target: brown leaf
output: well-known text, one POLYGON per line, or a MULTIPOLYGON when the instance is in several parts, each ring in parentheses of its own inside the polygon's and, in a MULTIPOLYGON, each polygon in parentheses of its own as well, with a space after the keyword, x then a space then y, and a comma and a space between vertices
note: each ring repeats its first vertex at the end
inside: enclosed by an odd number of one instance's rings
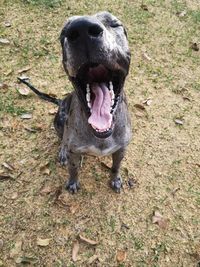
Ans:
POLYGON ((30 94, 30 92, 28 88, 21 88, 17 90, 19 94, 24 95, 22 96, 26 96, 30 94))
POLYGON ((30 66, 27 66, 17 71, 18 74, 22 74, 21 73, 29 71, 31 68, 30 66))
POLYGON ((5 161, 2 165, 3 167, 11 171, 14 171, 16 169, 14 167, 6 162, 5 161))
POLYGON ((9 180, 9 179, 13 179, 13 177, 12 176, 8 174, 0 173, 0 181, 9 180))
POLYGON ((148 114, 146 109, 143 105, 139 104, 135 104, 134 106, 137 110, 137 112, 135 112, 135 115, 138 117, 144 117, 148 118, 148 114))
POLYGON ((145 107, 143 105, 139 104, 135 104, 134 107, 140 110, 145 110, 145 107))
POLYGON ((43 169, 43 174, 50 175, 51 172, 49 168, 47 167, 43 169))
POLYGON ((79 236, 80 240, 86 242, 88 244, 92 245, 96 245, 100 242, 98 241, 92 240, 83 236, 84 235, 79 234, 79 236))
POLYGON ((158 224, 159 227, 163 229, 164 229, 166 228, 168 224, 168 220, 163 217, 160 213, 159 211, 155 211, 153 216, 152 219, 152 223, 154 224, 158 224))
POLYGON ((57 198, 58 202, 59 202, 63 205, 65 206, 69 206, 69 197, 67 193, 62 193, 58 196, 58 200, 57 198))
POLYGON ((147 5, 143 4, 141 4, 141 8, 145 11, 148 11, 148 9, 147 5))
POLYGON ((6 45, 11 43, 10 42, 8 39, 4 38, 0 38, 0 44, 6 45))
POLYGON ((191 49, 195 51, 199 51, 199 45, 195 42, 196 43, 192 43, 190 47, 191 49))
POLYGON ((73 245, 72 252, 72 259, 75 263, 77 260, 79 249, 79 242, 76 240, 73 245))
POLYGON ((49 245, 51 239, 47 239, 37 238, 37 242, 36 242, 38 246, 40 246, 44 247, 49 245))
POLYGON ((51 109, 47 112, 51 115, 55 115, 57 113, 58 109, 59 108, 53 108, 51 109))
POLYGON ((119 263, 120 261, 120 263, 125 261, 127 256, 127 252, 124 250, 118 250, 117 253, 116 258, 119 263))
POLYGON ((20 118, 23 119, 31 119, 32 118, 32 114, 28 113, 25 113, 21 115, 20 118))
POLYGON ((45 186, 40 190, 40 194, 45 195, 50 193, 54 191, 56 189, 48 185, 46 186, 45 186))

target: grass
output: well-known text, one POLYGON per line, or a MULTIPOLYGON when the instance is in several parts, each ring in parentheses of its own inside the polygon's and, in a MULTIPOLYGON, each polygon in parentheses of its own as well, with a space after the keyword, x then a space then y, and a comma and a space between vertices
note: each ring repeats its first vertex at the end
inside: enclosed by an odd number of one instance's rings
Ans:
POLYGON ((0 173, 12 175, 15 179, 0 181, 0 207, 1 211, 0 244, 4 243, 0 251, 0 266, 15 266, 20 257, 26 260, 37 259, 35 266, 68 266, 72 267, 88 266, 91 256, 97 255, 98 259, 89 266, 160 267, 198 266, 200 257, 199 250, 199 179, 200 175, 199 162, 199 121, 200 53, 191 49, 191 43, 198 42, 200 19, 198 6, 191 0, 184 1, 154 0, 134 1, 126 2, 119 0, 108 2, 104 0, 93 1, 19 0, 4 0, 0 12, 1 17, 0 30, 1 38, 7 38, 11 44, 0 46, 1 77, 0 82, 8 85, 7 89, 0 88, 0 173), (69 195, 63 188, 69 173, 57 163, 59 142, 52 127, 53 116, 49 114, 49 109, 54 108, 52 104, 43 102, 32 93, 27 97, 20 96, 14 89, 22 87, 16 81, 18 71, 26 66, 32 67, 25 74, 30 77, 33 84, 44 92, 53 93, 60 97, 73 89, 65 75, 60 61, 61 50, 59 40, 59 35, 64 22, 68 16, 83 14, 92 14, 101 10, 109 10, 122 20, 127 29, 132 56, 130 72, 125 87, 133 124, 133 139, 129 147, 121 170, 124 181, 123 193, 119 195, 112 192, 108 185, 109 173, 102 167, 101 162, 110 166, 112 161, 108 158, 99 159, 86 157, 80 173, 81 189, 77 195, 69 195), (92 240, 99 240, 99 244, 92 246, 81 242, 77 262, 72 262, 72 246, 80 233, 92 240), (156 209, 169 221, 165 230, 152 223, 152 215, 156 209), (144 104, 147 116, 140 115, 134 105, 140 104, 149 97, 153 102, 148 106, 144 104), (10 257, 11 248, 21 238, 23 246, 16 256, 10 257), (116 261, 117 250, 124 250, 128 253, 125 261, 120 263, 116 261), (45 247, 38 247, 36 241, 38 237, 51 239, 51 243, 45 247), (131 190, 126 184, 132 173, 138 184, 131 190), (33 118, 29 120, 20 120, 19 115, 29 112, 33 113, 33 118), (43 174, 39 168, 47 162, 50 174, 43 174), (66 205, 59 203, 59 186, 65 198, 66 205), (177 118, 182 118, 184 122, 183 126, 177 126, 173 120, 177 118), (41 194, 42 187, 51 187, 51 192, 41 194), (5 162, 13 166, 15 170, 11 171, 3 166, 5 162), (27 132, 25 128, 40 129, 35 133, 27 132), (11 21, 11 27, 5 27, 5 21, 11 21), (151 60, 144 59, 144 52, 148 54, 151 60), (148 11, 141 8, 142 4, 147 6, 148 11), (178 14, 187 11, 183 17, 178 14))
POLYGON ((23 0, 24 3, 33 5, 34 6, 40 5, 45 7, 46 8, 55 8, 60 6, 63 1, 61 0, 23 0))
POLYGON ((28 112, 28 111, 25 107, 16 105, 16 102, 12 95, 10 95, 5 98, 1 98, 0 101, 0 115, 3 114, 10 114, 14 116, 16 115, 18 116, 28 112))

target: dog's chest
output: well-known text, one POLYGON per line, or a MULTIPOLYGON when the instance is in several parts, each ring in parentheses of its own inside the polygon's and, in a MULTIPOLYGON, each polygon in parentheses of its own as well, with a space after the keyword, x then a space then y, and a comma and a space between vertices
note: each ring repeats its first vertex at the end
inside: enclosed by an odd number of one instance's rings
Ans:
POLYGON ((84 146, 79 147, 78 150, 79 153, 86 154, 94 156, 105 156, 110 155, 118 150, 121 147, 118 145, 114 144, 108 147, 104 147, 92 145, 84 146))

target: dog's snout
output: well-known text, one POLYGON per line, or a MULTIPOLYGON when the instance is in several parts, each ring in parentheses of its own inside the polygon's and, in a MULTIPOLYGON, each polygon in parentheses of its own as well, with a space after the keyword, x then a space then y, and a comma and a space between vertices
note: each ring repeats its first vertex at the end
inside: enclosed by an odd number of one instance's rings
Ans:
POLYGON ((86 40, 88 38, 100 38, 102 35, 104 29, 103 28, 98 22, 87 19, 85 19, 81 18, 83 19, 78 19, 70 24, 68 28, 66 33, 66 37, 67 37, 69 42, 82 41, 86 40))

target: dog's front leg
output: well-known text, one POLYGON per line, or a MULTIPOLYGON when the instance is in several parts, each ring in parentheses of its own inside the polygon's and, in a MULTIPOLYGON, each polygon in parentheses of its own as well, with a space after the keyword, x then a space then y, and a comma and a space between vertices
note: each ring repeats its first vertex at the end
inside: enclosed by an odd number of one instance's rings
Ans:
POLYGON ((112 158, 113 162, 111 170, 111 186, 117 193, 121 193, 120 192, 122 185, 122 179, 120 174, 119 171, 122 159, 124 158, 125 150, 124 148, 119 149, 119 150, 112 154, 112 158))
POLYGON ((66 185, 66 189, 70 192, 73 193, 77 193, 80 187, 79 184, 78 176, 78 172, 80 165, 81 158, 81 154, 71 153, 73 152, 68 152, 68 166, 69 176, 69 180, 66 185))

